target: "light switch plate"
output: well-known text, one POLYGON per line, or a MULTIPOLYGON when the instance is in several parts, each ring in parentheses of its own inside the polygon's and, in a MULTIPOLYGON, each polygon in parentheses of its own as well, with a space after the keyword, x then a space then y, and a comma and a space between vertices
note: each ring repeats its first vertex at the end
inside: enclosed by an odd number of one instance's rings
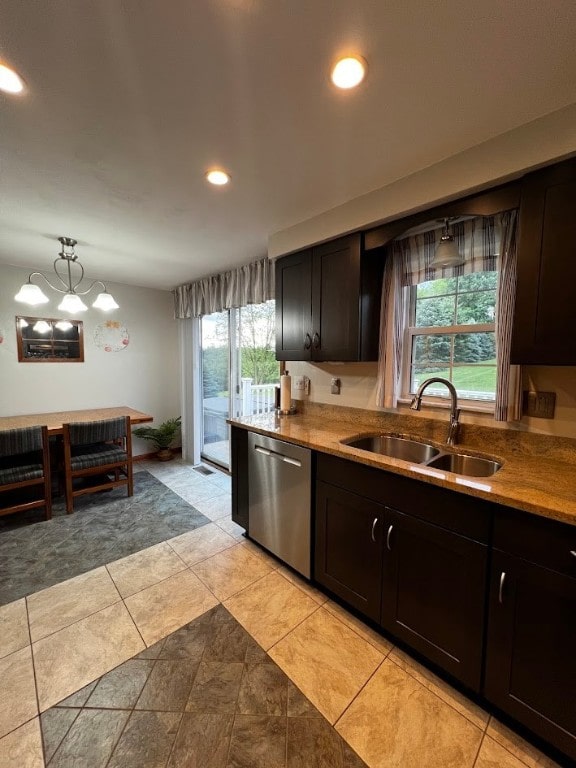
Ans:
POLYGON ((534 391, 524 391, 523 406, 524 413, 529 417, 538 418, 554 419, 556 393, 552 392, 534 391))

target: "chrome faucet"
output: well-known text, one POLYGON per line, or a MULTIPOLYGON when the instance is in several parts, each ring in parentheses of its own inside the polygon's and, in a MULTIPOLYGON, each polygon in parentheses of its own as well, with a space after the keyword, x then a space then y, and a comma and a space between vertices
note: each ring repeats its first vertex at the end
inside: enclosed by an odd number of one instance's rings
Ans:
POLYGON ((457 393, 455 388, 451 382, 441 377, 431 377, 423 382, 419 387, 410 405, 410 409, 420 411, 422 396, 425 390, 430 384, 437 383, 443 384, 448 388, 451 398, 451 406, 449 426, 448 432, 446 440, 447 445, 453 446, 456 441, 459 425, 459 420, 460 410, 457 406, 457 393))

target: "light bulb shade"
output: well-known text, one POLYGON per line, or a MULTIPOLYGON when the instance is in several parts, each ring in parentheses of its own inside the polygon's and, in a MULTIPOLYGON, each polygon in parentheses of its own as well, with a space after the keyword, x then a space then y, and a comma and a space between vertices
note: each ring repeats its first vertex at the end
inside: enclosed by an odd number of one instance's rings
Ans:
POLYGON ((95 300, 92 305, 93 307, 104 311, 109 311, 120 307, 114 299, 112 295, 106 291, 100 293, 95 300))
POLYGON ((465 262, 459 252, 458 247, 452 236, 445 236, 442 237, 440 242, 436 249, 434 256, 430 264, 430 268, 443 268, 460 266, 465 262))
POLYGON ((34 331, 40 333, 46 333, 50 331, 51 327, 49 323, 44 320, 39 320, 34 324, 33 329, 34 331))
POLYGON ((25 283, 20 289, 14 298, 16 301, 26 303, 30 305, 37 305, 49 302, 49 298, 42 292, 39 286, 31 283, 25 283))
POLYGON ((77 294, 66 293, 63 298, 62 301, 58 307, 59 310, 72 313, 87 311, 88 308, 77 294))

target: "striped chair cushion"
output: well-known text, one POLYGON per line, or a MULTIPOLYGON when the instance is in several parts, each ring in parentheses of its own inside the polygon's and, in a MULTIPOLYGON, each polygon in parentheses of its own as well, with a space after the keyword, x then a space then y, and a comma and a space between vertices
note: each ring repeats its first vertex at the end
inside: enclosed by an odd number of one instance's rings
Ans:
POLYGON ((108 441, 126 436, 126 417, 120 417, 114 419, 86 422, 69 423, 69 427, 70 441, 71 445, 85 445, 108 441))
POLYGON ((119 447, 109 444, 92 444, 72 447, 71 466, 72 470, 86 469, 101 466, 112 463, 123 462, 127 461, 127 453, 119 447))
POLYGON ((0 431, 0 457, 11 456, 42 450, 42 429, 39 425, 25 428, 5 430, 0 431))
POLYGON ((19 466, 0 468, 0 486, 43 477, 43 468, 42 464, 30 464, 19 466))

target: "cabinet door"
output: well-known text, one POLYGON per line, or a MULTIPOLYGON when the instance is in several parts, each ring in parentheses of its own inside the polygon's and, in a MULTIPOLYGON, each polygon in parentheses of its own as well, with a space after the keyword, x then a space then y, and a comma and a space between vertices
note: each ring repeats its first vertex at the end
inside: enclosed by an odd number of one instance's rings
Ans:
POLYGON ((312 359, 319 361, 356 361, 360 359, 360 339, 359 334, 360 312, 360 235, 351 235, 314 248, 313 257, 312 327, 313 333, 312 359))
POLYGON ((248 532, 249 528, 248 483, 248 431, 237 427, 231 427, 231 454, 232 520, 242 527, 248 532))
POLYGON ((519 228, 517 291, 512 348, 512 361, 516 363, 576 365, 576 344, 571 334, 576 320, 576 307, 573 294, 576 281, 576 160, 570 160, 526 177, 523 186, 519 228))
POLYGON ((475 691, 480 689, 487 571, 487 547, 464 537, 394 510, 387 510, 384 557, 384 573, 382 597, 382 625, 391 632, 475 691))
POLYGON ((324 482, 319 482, 317 488, 316 511, 316 539, 314 572, 316 580, 368 617, 376 621, 380 619, 380 608, 382 565, 382 533, 384 522, 384 506, 324 482))
POLYGON ((571 757, 576 759, 576 634, 576 579, 533 564, 521 559, 495 551, 493 556, 490 593, 485 696, 494 704, 571 757))
POLYGON ((275 270, 276 302, 276 359, 281 360, 307 360, 311 359, 312 337, 311 302, 312 298, 312 254, 309 249, 277 260, 275 270))

